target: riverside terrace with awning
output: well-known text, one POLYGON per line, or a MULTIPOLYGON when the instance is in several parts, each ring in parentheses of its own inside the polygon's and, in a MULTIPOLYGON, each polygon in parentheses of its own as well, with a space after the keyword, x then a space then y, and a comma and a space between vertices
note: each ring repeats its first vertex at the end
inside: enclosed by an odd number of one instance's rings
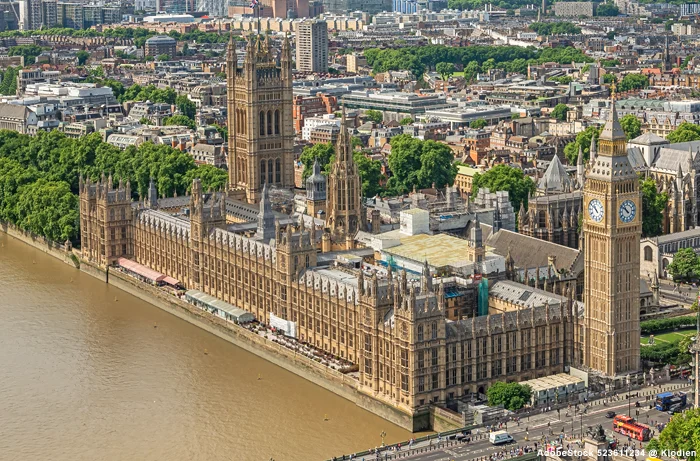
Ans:
POLYGON ((180 284, 179 281, 171 277, 165 275, 133 261, 125 258, 119 258, 117 261, 118 266, 122 268, 127 273, 143 281, 156 285, 166 284, 177 288, 180 284))
POLYGON ((185 299, 196 306, 213 314, 223 319, 240 324, 254 321, 255 317, 250 313, 198 290, 190 290, 185 293, 185 299))

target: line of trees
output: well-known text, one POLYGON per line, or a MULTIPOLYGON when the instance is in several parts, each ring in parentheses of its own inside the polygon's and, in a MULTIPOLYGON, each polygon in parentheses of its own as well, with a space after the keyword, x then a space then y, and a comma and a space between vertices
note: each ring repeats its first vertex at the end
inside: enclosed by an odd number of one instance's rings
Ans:
POLYGON ((3 129, 0 133, 0 220, 9 222, 54 241, 62 242, 68 239, 77 244, 79 233, 78 210, 78 183, 80 174, 96 181, 104 172, 113 174, 115 181, 123 180, 131 182, 134 198, 146 197, 150 177, 155 179, 160 196, 185 195, 194 178, 202 178, 203 188, 219 189, 227 183, 227 172, 209 165, 197 166, 191 156, 169 146, 149 143, 121 150, 101 140, 100 134, 94 133, 79 139, 68 138, 60 131, 41 132, 34 137, 3 129))
POLYGON ((682 316, 684 317, 679 317, 658 319, 648 320, 640 322, 641 334, 653 334, 679 328, 691 327, 696 325, 696 316, 682 316))
POLYGON ((540 35, 546 36, 568 34, 572 35, 581 33, 581 28, 570 22, 563 21, 561 22, 535 22, 529 25, 528 28, 540 35))
POLYGON ((508 72, 515 72, 526 73, 528 64, 540 64, 546 62, 568 63, 575 62, 592 62, 593 60, 580 51, 573 47, 536 49, 532 47, 525 48, 514 46, 478 46, 450 47, 442 45, 430 45, 417 47, 405 47, 398 49, 384 49, 374 48, 365 50, 364 55, 374 72, 383 72, 391 70, 410 70, 418 77, 428 70, 436 70, 439 63, 450 63, 459 68, 465 68, 471 64, 474 72, 482 72, 494 67, 504 69, 508 72))

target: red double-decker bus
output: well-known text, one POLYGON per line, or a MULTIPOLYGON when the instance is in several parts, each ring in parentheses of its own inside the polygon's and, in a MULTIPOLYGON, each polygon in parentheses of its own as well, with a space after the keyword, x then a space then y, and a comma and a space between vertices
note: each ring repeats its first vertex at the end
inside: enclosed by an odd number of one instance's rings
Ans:
POLYGON ((643 441, 647 441, 650 439, 651 431, 649 426, 635 422, 634 418, 624 415, 616 415, 613 420, 613 431, 636 440, 643 441))

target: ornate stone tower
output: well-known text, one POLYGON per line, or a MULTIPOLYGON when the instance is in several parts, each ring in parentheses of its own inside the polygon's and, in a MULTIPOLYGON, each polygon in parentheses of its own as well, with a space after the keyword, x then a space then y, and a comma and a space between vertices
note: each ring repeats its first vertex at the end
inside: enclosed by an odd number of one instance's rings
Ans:
POLYGON ((293 142, 294 136, 292 114, 292 67, 291 48, 287 37, 283 40, 279 61, 271 48, 269 36, 249 39, 242 68, 237 67, 237 55, 233 37, 229 42, 227 54, 227 101, 229 134, 228 145, 229 194, 233 198, 246 200, 250 203, 259 203, 262 192, 262 185, 266 183, 283 188, 292 188, 294 184, 293 161, 293 142))
POLYGON ((349 249, 353 247, 354 237, 357 231, 364 230, 365 220, 362 208, 361 193, 361 184, 360 177, 353 159, 353 152, 350 136, 346 127, 345 113, 343 113, 341 130, 336 147, 336 157, 328 178, 328 183, 326 211, 327 215, 326 225, 330 232, 331 240, 334 246, 349 249))
POLYGON ((327 181, 325 176, 321 172, 317 158, 314 162, 312 175, 309 176, 306 181, 307 209, 307 214, 316 217, 321 217, 316 215, 325 213, 326 201, 327 181))
POLYGON ((226 222, 225 197, 220 193, 203 193, 200 179, 193 179, 190 200, 190 240, 191 258, 190 277, 195 289, 206 291, 214 282, 216 276, 211 266, 207 262, 206 249, 209 233, 214 227, 225 228, 226 222))
POLYGON ((615 96, 613 91, 611 112, 598 142, 598 151, 587 172, 584 190, 584 218, 583 222, 585 274, 584 365, 609 377, 621 376, 639 370, 640 358, 640 317, 639 280, 640 272, 639 249, 641 233, 642 211, 638 178, 627 157, 625 134, 620 125, 615 107, 615 96))

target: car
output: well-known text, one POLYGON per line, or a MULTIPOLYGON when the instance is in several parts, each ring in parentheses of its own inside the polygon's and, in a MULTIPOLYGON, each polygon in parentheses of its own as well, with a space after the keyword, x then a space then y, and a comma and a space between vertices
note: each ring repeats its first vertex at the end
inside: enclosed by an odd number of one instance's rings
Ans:
POLYGON ((616 412, 611 410, 610 410, 606 412, 605 417, 611 419, 609 418, 614 418, 616 416, 616 412))
POLYGON ((674 405, 670 407, 667 413, 670 415, 674 415, 674 414, 682 412, 683 408, 683 405, 674 405))

